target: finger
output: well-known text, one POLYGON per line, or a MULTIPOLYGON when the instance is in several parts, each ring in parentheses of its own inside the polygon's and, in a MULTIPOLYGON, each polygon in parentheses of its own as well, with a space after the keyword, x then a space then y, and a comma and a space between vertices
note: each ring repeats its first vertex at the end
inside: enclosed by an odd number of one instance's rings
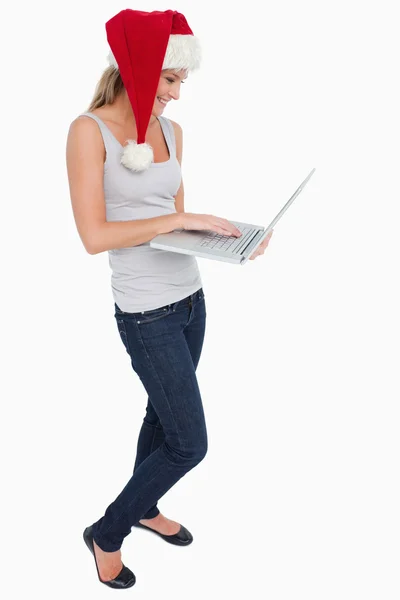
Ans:
POLYGON ((220 226, 219 225, 216 229, 217 232, 220 233, 225 236, 231 236, 232 234, 232 232, 224 227, 220 226))
POLYGON ((232 234, 231 230, 227 228, 223 220, 221 219, 217 219, 215 223, 212 224, 212 230, 216 231, 217 233, 221 233, 228 236, 232 235, 232 234))
POLYGON ((221 226, 223 227, 229 232, 228 235, 234 235, 238 237, 242 235, 241 231, 232 223, 229 220, 225 219, 221 219, 221 226))

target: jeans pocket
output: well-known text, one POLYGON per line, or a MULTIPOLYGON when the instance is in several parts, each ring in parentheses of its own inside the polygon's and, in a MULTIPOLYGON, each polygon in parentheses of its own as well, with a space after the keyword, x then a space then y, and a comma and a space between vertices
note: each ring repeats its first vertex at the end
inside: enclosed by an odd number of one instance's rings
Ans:
POLYGON ((139 313, 135 313, 136 322, 139 326, 139 324, 149 324, 164 318, 169 315, 172 311, 172 304, 162 307, 145 311, 139 313))
POLYGON ((123 343, 127 352, 129 353, 128 339, 124 320, 120 318, 116 318, 117 325, 120 336, 123 343))

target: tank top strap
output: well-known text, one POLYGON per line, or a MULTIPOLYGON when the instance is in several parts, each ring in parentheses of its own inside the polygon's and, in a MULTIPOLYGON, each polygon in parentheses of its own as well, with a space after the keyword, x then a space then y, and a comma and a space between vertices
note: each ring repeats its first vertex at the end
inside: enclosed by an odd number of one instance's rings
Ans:
POLYGON ((98 116, 90 112, 80 113, 79 117, 80 116, 86 116, 91 118, 96 121, 100 129, 103 139, 104 144, 107 152, 109 149, 109 145, 112 145, 115 149, 116 145, 120 146, 119 142, 116 139, 109 128, 106 125, 98 116))
POLYGON ((176 143, 174 129, 172 124, 170 120, 164 116, 160 116, 159 119, 164 135, 166 139, 170 155, 172 156, 176 156, 176 143))

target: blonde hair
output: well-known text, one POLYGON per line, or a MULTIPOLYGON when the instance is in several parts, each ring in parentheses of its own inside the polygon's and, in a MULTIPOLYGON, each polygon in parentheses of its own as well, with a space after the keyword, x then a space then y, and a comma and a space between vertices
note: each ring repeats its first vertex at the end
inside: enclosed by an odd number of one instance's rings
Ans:
MULTIPOLYGON (((114 67, 111 65, 106 68, 96 86, 95 92, 91 102, 86 112, 90 112, 107 104, 112 104, 125 88, 119 70, 114 67)), ((162 73, 166 71, 176 73, 178 73, 184 69, 180 68, 177 68, 175 69, 166 69, 162 71, 162 73)), ((188 71, 186 69, 186 76, 188 75, 188 71)))

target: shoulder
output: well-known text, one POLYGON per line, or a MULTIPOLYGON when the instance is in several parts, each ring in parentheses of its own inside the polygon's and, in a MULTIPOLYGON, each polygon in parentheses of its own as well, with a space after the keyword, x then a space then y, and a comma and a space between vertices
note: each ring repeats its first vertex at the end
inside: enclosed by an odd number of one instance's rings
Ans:
POLYGON ((169 120, 173 126, 175 130, 175 131, 179 131, 182 132, 182 127, 176 122, 171 119, 169 119, 169 120))
POLYGON ((70 124, 69 129, 69 133, 75 135, 87 135, 96 136, 97 132, 99 131, 99 127, 95 120, 86 115, 81 114, 74 119, 70 124))
POLYGON ((105 121, 109 120, 113 121, 112 115, 104 107, 100 107, 95 109, 94 110, 79 114, 71 124, 71 127, 82 130, 91 131, 97 131, 102 129, 102 125, 105 121))
POLYGON ((168 119, 173 127, 176 139, 177 137, 177 141, 178 139, 182 139, 182 133, 183 135, 182 127, 176 122, 171 119, 168 119))
POLYGON ((93 119, 84 115, 79 115, 70 123, 67 138, 67 149, 68 155, 75 153, 80 156, 84 150, 86 152, 92 148, 94 152, 102 150, 104 159, 105 159, 105 149, 101 131, 97 122, 93 119))
POLYGON ((68 138, 72 138, 77 139, 81 142, 85 140, 91 141, 92 140, 97 141, 98 143, 102 141, 102 136, 101 131, 99 125, 96 120, 85 115, 78 115, 70 124, 68 134, 68 138))

